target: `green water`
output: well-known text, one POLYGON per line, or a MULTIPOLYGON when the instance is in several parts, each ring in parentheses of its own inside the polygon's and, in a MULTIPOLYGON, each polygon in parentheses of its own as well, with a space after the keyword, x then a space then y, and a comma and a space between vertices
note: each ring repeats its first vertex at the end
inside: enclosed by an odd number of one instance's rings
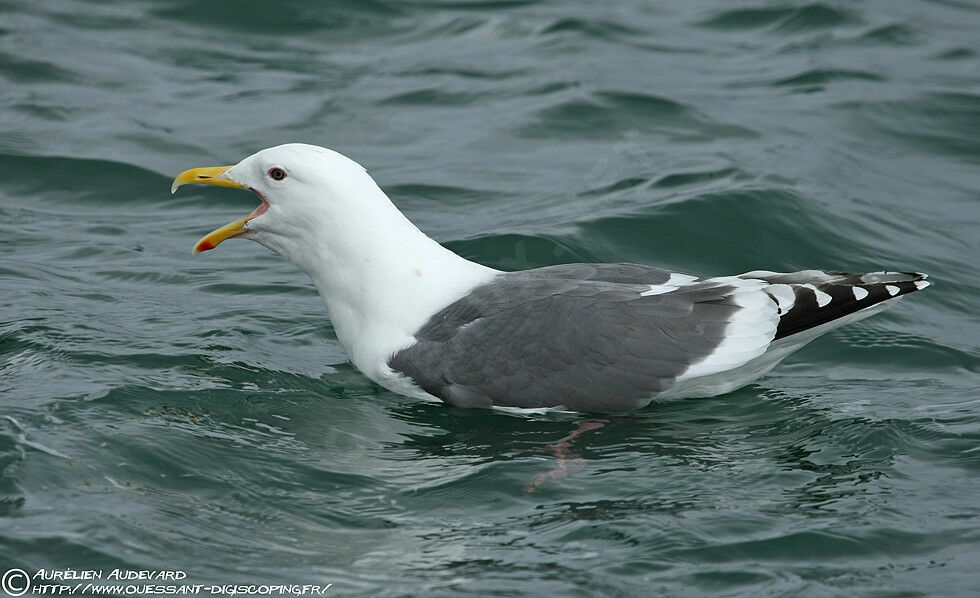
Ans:
POLYGON ((965 0, 616 2, 484 1, 249 2, 10 0, 0 10, 0 569, 179 569, 197 584, 333 584, 328 595, 743 596, 965 596, 980 593, 980 283, 980 6, 965 0), (195 258, 189 251, 199 236, 255 208, 253 196, 226 189, 188 188, 171 198, 170 180, 187 167, 233 163, 261 148, 293 140, 333 147, 363 163, 418 226, 467 258, 508 270, 574 261, 633 261, 704 274, 812 268, 922 270, 936 284, 884 314, 831 334, 796 354, 760 383, 719 398, 662 402, 573 437, 565 445, 567 475, 526 487, 555 465, 555 443, 591 421, 587 416, 463 410, 401 398, 372 384, 351 367, 307 278, 256 244, 236 240, 195 258))

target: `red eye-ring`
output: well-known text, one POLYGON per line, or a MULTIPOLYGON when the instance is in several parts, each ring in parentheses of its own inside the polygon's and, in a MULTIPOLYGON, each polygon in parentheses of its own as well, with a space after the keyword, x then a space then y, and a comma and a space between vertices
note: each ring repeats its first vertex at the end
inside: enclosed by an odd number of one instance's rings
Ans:
POLYGON ((280 181, 284 179, 287 175, 285 171, 278 167, 274 167, 269 170, 267 174, 271 178, 276 181, 280 181))

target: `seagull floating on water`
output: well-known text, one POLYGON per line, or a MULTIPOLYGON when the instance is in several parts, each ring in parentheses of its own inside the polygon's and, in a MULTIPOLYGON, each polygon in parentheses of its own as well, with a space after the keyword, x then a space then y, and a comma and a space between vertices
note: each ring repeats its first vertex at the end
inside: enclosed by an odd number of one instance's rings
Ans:
POLYGON ((859 274, 814 270, 786 273, 755 271, 733 276, 701 277, 638 264, 578 263, 505 273, 464 259, 425 235, 398 210, 361 165, 332 150, 306 144, 287 144, 263 150, 232 166, 190 169, 176 177, 171 192, 189 182, 253 190, 262 203, 254 212, 208 234, 195 245, 194 253, 209 250, 232 236, 256 240, 309 274, 322 297, 338 337, 353 364, 371 380, 399 394, 466 407, 562 408, 590 412, 622 412, 643 408, 655 398, 713 396, 733 391, 761 377, 792 352, 831 329, 876 314, 903 295, 928 287, 925 274, 889 272, 859 274))

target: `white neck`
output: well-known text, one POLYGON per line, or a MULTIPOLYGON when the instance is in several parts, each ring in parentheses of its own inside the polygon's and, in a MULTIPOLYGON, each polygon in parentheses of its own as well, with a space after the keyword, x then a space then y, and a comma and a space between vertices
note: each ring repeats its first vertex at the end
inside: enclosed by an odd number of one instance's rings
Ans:
POLYGON ((376 382, 384 383, 388 356, 412 342, 412 335, 435 313, 472 289, 494 277, 499 271, 466 260, 440 245, 420 231, 397 208, 366 173, 355 189, 344 190, 348 203, 307 224, 305 234, 293 239, 276 238, 267 244, 310 275, 325 302, 338 338, 347 350, 353 364, 376 382))

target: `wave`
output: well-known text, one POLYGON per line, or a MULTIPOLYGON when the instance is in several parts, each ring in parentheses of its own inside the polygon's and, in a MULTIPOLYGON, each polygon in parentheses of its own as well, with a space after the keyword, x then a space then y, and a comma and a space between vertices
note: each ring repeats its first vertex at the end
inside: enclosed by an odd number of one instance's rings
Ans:
POLYGON ((713 16, 700 22, 701 27, 725 30, 742 30, 765 29, 772 32, 783 33, 792 33, 804 31, 811 31, 859 23, 859 19, 849 11, 819 3, 812 3, 797 7, 765 7, 733 9, 718 12, 713 16))
POLYGON ((755 137, 756 133, 743 126, 717 121, 701 113, 693 107, 664 97, 636 92, 600 91, 585 98, 566 100, 541 110, 532 123, 524 126, 516 133, 522 137, 539 140, 575 138, 612 139, 627 137, 632 134, 659 137, 676 142, 706 141, 710 139, 755 137))

